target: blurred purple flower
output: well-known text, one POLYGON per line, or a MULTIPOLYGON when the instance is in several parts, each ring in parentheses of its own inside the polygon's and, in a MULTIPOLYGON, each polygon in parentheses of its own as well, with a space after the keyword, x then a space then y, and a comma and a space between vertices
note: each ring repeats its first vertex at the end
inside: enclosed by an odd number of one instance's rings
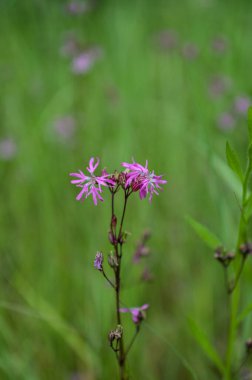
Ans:
POLYGON ((225 94, 231 87, 231 79, 227 77, 219 75, 214 75, 210 80, 209 86, 208 87, 208 91, 211 97, 216 98, 217 98, 225 94))
POLYGON ((222 54, 225 53, 228 47, 228 42, 226 38, 222 36, 217 36, 212 42, 212 48, 214 52, 218 54, 222 54))
POLYGON ((54 123, 54 127, 55 131, 59 137, 63 140, 67 140, 73 137, 76 127, 76 122, 73 116, 65 116, 64 117, 57 119, 54 123))
POLYGON ((0 140, 0 159, 5 160, 7 161, 12 159, 16 154, 17 150, 17 148, 16 144, 13 139, 9 138, 5 138, 5 139, 0 140))
POLYGON ((195 44, 191 43, 186 43, 182 48, 182 55, 185 59, 189 60, 193 60, 197 58, 199 54, 199 52, 198 48, 195 44))
POLYGON ((218 127, 222 130, 226 131, 234 129, 235 125, 235 120, 234 116, 230 113, 229 112, 225 112, 220 114, 217 121, 218 127))
POLYGON ((145 230, 140 240, 137 245, 135 252, 133 256, 133 261, 134 263, 138 263, 139 262, 141 258, 148 256, 150 252, 150 248, 146 245, 148 240, 150 237, 150 232, 149 230, 145 230))
POLYGON ((150 252, 150 248, 146 246, 141 243, 142 244, 139 244, 135 252, 133 257, 133 261, 134 263, 138 263, 139 262, 141 258, 148 256, 150 252))
POLYGON ((96 254, 94 262, 94 266, 97 270, 102 271, 103 269, 103 255, 102 253, 98 251, 96 254))
POLYGON ((150 282, 153 281, 154 277, 150 270, 148 269, 150 268, 145 267, 141 275, 141 280, 146 282, 150 282))
POLYGON ((81 53, 74 58, 72 62, 72 71, 76 74, 83 74, 89 71, 93 66, 96 61, 101 58, 102 54, 102 52, 100 48, 94 48, 87 51, 81 53))
POLYGON ((94 173, 100 162, 98 157, 95 164, 95 158, 91 158, 89 162, 89 166, 87 167, 87 171, 91 174, 87 177, 80 169, 78 173, 70 173, 70 176, 76 177, 76 179, 72 180, 71 179, 71 183, 76 185, 77 187, 81 187, 82 189, 75 199, 79 201, 84 195, 85 199, 90 195, 92 195, 95 206, 96 204, 97 206, 98 200, 103 201, 103 199, 101 196, 102 190, 101 186, 105 186, 105 187, 114 185, 114 180, 107 178, 111 176, 104 171, 103 171, 101 176, 95 176, 94 173))
POLYGON ((246 115, 249 107, 252 105, 251 99, 245 96, 237 96, 235 99, 234 104, 234 108, 237 113, 242 115, 246 115))
POLYGON ((82 14, 89 10, 89 6, 86 2, 74 0, 72 1, 70 1, 67 5, 67 11, 72 14, 76 15, 78 14, 82 14))
POLYGON ((139 191, 139 195, 141 200, 145 198, 150 193, 149 201, 151 201, 154 193, 159 196, 158 190, 161 189, 160 185, 168 182, 162 179, 163 175, 155 175, 154 171, 150 172, 148 168, 148 161, 146 160, 145 167, 133 161, 133 163, 129 163, 123 162, 122 166, 126 168, 128 171, 126 175, 127 177, 125 187, 132 186, 133 191, 139 191))
POLYGON ((74 35, 73 34, 69 34, 65 39, 62 46, 61 45, 60 51, 61 55, 65 57, 73 57, 77 55, 79 50, 79 45, 74 35))
POLYGON ((146 311, 149 307, 149 305, 148 304, 144 304, 144 305, 140 307, 128 308, 121 308, 118 310, 122 313, 127 313, 127 312, 131 313, 133 322, 138 325, 139 324, 141 323, 144 318, 145 320, 145 309, 146 311))
POLYGON ((177 33, 173 30, 163 30, 155 37, 155 41, 158 48, 163 51, 171 51, 178 47, 178 40, 177 33))

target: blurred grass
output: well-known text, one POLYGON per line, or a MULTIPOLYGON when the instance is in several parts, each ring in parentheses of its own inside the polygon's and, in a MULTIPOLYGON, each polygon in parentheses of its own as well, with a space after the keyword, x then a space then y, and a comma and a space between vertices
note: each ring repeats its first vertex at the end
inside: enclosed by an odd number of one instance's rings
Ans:
MULTIPOLYGON (((108 252, 107 234, 110 208, 108 200, 95 208, 90 200, 83 203, 75 202, 76 190, 69 183, 68 172, 85 167, 90 156, 99 156, 108 170, 119 169, 120 163, 134 158, 141 163, 148 159, 150 167, 166 176, 168 183, 163 193, 150 204, 134 197, 126 219, 126 229, 131 231, 127 255, 131 255, 142 231, 148 226, 152 231, 151 245, 153 253, 149 261, 155 280, 152 284, 134 285, 138 269, 129 269, 131 257, 125 258, 125 289, 123 295, 125 303, 135 305, 148 302, 151 306, 145 326, 130 356, 131 379, 191 379, 192 375, 171 347, 180 352, 200 379, 214 379, 218 378, 188 332, 187 315, 199 322, 219 350, 223 352, 225 311, 223 311, 222 272, 212 260, 212 253, 203 246, 185 223, 184 215, 191 215, 212 229, 232 249, 239 211, 233 188, 226 179, 220 163, 225 160, 225 142, 227 137, 243 155, 247 137, 245 120, 241 118, 233 131, 225 132, 216 127, 217 115, 228 108, 234 96, 243 93, 251 95, 252 85, 248 70, 251 65, 250 45, 252 34, 250 22, 251 2, 188 1, 174 2, 140 0, 136 2, 98 1, 93 10, 83 15, 74 16, 67 13, 63 1, 2 1, 0 16, 1 137, 11 136, 17 142, 17 155, 9 162, 1 161, 2 195, 0 246, 1 250, 0 347, 1 352, 0 377, 4 379, 70 379, 75 372, 87 379, 115 379, 116 364, 107 344, 107 332, 114 327, 113 294, 93 268, 93 259, 97 249, 108 252), (87 74, 76 76, 71 71, 70 60, 61 56, 60 49, 67 31, 73 31, 84 44, 103 47, 104 56, 87 74), (194 42, 200 50, 199 56, 191 62, 183 58, 179 49, 171 53, 160 52, 155 45, 155 35, 166 28, 177 30, 181 43, 194 42), (209 99, 207 89, 209 78, 216 74, 228 75, 234 82, 230 93, 218 100, 209 99), (76 133, 69 141, 61 142, 53 127, 55 120, 66 115, 74 115, 77 125, 76 133), (78 333, 78 338, 91 354, 78 353, 70 343, 67 329, 59 330, 62 322, 78 333), (211 40, 218 35, 226 35, 230 46, 224 55, 216 56, 211 49, 211 40), (44 300, 43 319, 36 317, 41 311, 39 300, 44 300), (55 317, 53 327, 48 321, 52 312, 55 317), (20 278, 29 285, 21 289, 20 278), (30 288, 34 302, 29 302, 30 288)), ((130 320, 125 317, 127 328, 131 328, 130 320)), ((251 284, 249 267, 246 280, 251 284)), ((244 298, 249 298, 249 290, 245 289, 244 298)))

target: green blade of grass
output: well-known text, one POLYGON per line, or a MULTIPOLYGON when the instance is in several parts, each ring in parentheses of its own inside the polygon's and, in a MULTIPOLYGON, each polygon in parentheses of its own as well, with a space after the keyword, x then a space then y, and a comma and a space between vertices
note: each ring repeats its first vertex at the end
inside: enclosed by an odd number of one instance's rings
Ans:
POLYGON ((190 331, 192 335, 208 358, 216 367, 221 373, 222 375, 225 371, 225 367, 220 358, 219 355, 210 341, 210 340, 205 333, 193 319, 189 318, 188 317, 189 328, 190 326, 190 331))
POLYGON ((186 219, 188 223, 205 244, 207 244, 209 248, 214 249, 217 247, 222 245, 222 244, 218 237, 210 231, 209 230, 209 229, 189 216, 186 216, 186 219))

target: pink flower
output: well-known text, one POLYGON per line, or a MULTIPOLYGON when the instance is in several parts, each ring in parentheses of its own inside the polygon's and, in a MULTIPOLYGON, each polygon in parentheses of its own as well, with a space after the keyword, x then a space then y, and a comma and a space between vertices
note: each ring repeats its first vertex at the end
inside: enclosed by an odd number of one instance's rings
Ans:
POLYGON ((77 195, 76 199, 79 200, 84 196, 86 199, 90 195, 92 195, 95 206, 98 202, 98 199, 103 201, 101 194, 102 190, 101 186, 112 186, 116 183, 111 179, 109 179, 110 175, 103 171, 101 176, 95 176, 94 173, 100 162, 98 157, 95 164, 95 158, 91 158, 89 162, 89 167, 88 165, 87 170, 90 175, 85 175, 80 169, 78 173, 70 173, 70 176, 76 177, 76 179, 72 180, 71 179, 71 183, 76 185, 77 187, 81 187, 82 189, 78 195, 77 195))
POLYGON ((77 1, 70 1, 68 5, 67 4, 67 9, 69 13, 74 14, 81 14, 86 12, 89 8, 87 2, 77 1))
POLYGON ((8 161, 15 157, 15 156, 17 152, 17 148, 16 144, 14 140, 10 138, 6 138, 1 140, 0 141, 0 159, 8 161))
POLYGON ((235 99, 234 105, 235 111, 239 114, 247 115, 246 114, 248 109, 251 104, 251 100, 246 96, 237 96, 235 99))
POLYGON ((72 71, 76 74, 82 74, 86 73, 92 68, 96 61, 100 59, 102 55, 102 51, 100 48, 96 47, 95 49, 95 47, 83 52, 82 52, 73 59, 72 64, 72 71))
POLYGON ((64 140, 68 140, 73 137, 76 127, 76 122, 73 116, 66 116, 56 120, 54 123, 54 127, 55 131, 60 139, 64 140))
POLYGON ((118 310, 122 313, 125 313, 130 312, 132 316, 132 319, 135 324, 140 324, 143 319, 145 319, 145 312, 143 312, 149 308, 149 306, 148 304, 144 304, 144 305, 140 307, 128 308, 121 308, 118 310))
POLYGON ((226 38, 221 36, 217 36, 212 42, 212 48, 215 53, 220 54, 224 54, 228 47, 228 42, 226 38))
POLYGON ((190 60, 194 60, 198 57, 199 53, 198 47, 195 44, 191 43, 186 43, 182 48, 182 54, 185 59, 190 60))
POLYGON ((150 202, 152 199, 153 193, 158 194, 158 189, 161 189, 160 184, 165 184, 168 182, 162 179, 162 175, 159 176, 155 175, 154 171, 150 172, 148 168, 148 161, 146 160, 145 166, 134 162, 132 164, 124 162, 123 161, 122 166, 128 170, 127 175, 127 179, 124 187, 132 186, 133 191, 139 191, 140 200, 144 198, 150 193, 149 200, 150 202))
POLYGON ((235 120, 234 116, 230 113, 229 112, 225 112, 220 114, 217 121, 218 125, 218 126, 221 130, 226 131, 231 130, 235 128, 235 120))

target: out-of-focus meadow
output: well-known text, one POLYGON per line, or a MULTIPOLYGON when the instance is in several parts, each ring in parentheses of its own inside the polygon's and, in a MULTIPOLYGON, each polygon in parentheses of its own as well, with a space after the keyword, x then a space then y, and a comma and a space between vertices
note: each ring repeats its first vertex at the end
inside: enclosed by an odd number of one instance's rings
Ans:
MULTIPOLYGON (((235 242, 239 208, 235 195, 236 183, 225 163, 225 143, 227 139, 240 151, 245 163, 245 147, 247 143, 246 113, 252 94, 251 64, 252 60, 251 44, 252 36, 251 20, 252 4, 248 1, 191 0, 183 1, 114 1, 78 2, 11 0, 0 2, 0 83, 1 89, 0 170, 1 174, 0 351, 0 379, 48 380, 63 379, 75 380, 116 379, 117 369, 113 352, 109 349, 107 334, 115 324, 113 293, 92 265, 96 251, 110 252, 107 237, 110 211, 109 196, 95 208, 90 198, 81 203, 75 200, 77 190, 70 183, 69 173, 86 167, 91 156, 99 157, 109 171, 120 170, 120 163, 134 158, 142 163, 149 159, 149 167, 169 180, 163 192, 150 203, 135 195, 131 200, 124 227, 132 233, 127 244, 123 269, 123 300, 129 305, 150 304, 147 319, 129 357, 130 379, 218 379, 217 375, 196 343, 192 326, 192 320, 203 329, 221 353, 225 352, 225 299, 222 270, 213 259, 213 253, 204 246, 186 223, 185 216, 190 215, 208 226, 232 249, 235 242), (146 228, 151 230, 150 255, 137 265, 132 263, 132 255, 141 235, 146 228)), ((249 318, 242 333, 244 340, 252 333, 249 318)), ((243 275, 252 286, 250 263, 243 275)), ((133 332, 130 317, 125 315, 124 322, 129 330, 133 332)), ((248 300, 252 291, 248 285, 242 296, 248 300)))

